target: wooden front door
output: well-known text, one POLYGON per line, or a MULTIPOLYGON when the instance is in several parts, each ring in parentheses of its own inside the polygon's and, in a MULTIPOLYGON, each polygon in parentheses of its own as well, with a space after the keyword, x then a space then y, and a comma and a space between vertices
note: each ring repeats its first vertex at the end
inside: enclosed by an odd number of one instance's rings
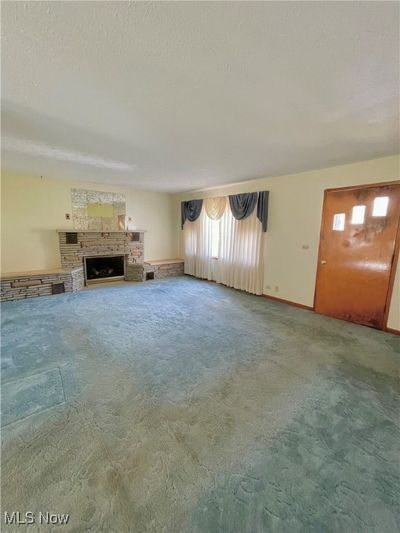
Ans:
POLYGON ((315 312, 381 329, 385 328, 390 299, 396 260, 396 242, 398 238, 400 211, 400 182, 325 191, 321 231, 315 300, 315 312))

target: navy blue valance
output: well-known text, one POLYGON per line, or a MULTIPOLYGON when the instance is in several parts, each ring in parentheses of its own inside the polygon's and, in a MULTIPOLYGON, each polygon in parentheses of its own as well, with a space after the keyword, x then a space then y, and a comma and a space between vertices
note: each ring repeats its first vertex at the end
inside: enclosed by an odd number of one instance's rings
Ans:
POLYGON ((257 193, 242 193, 244 194, 229 195, 229 201, 232 214, 236 220, 241 220, 245 219, 252 214, 257 203, 257 193))
POLYGON ((262 231, 266 232, 267 228, 268 214, 268 205, 269 191, 261 191, 263 192, 246 193, 229 196, 229 201, 232 214, 238 220, 243 220, 252 214, 257 204, 257 217, 260 221, 262 225, 262 231))
MULTIPOLYGON (((236 220, 243 220, 252 214, 255 208, 257 207, 257 217, 261 223, 263 232, 267 232, 268 214, 268 209, 269 191, 260 191, 262 192, 245 193, 233 195, 229 195, 229 202, 232 214, 236 220)), ((184 223, 187 219, 192 222, 196 220, 200 215, 203 204, 203 199, 181 202, 181 227, 183 228, 184 223)))
POLYGON ((198 200, 193 200, 181 202, 181 225, 182 229, 186 219, 192 222, 196 220, 200 215, 203 203, 202 199, 198 200))
POLYGON ((257 217, 260 221, 262 225, 262 231, 265 232, 267 231, 268 215, 268 209, 269 191, 263 191, 258 193, 257 210, 257 217))

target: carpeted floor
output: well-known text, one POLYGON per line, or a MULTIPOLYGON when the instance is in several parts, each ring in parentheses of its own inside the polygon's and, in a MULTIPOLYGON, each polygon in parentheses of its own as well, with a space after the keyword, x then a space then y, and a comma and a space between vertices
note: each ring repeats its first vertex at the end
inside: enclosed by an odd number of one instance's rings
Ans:
POLYGON ((2 484, 3 511, 70 513, 68 526, 3 526, 3 531, 42 531, 170 533, 345 532, 399 532, 399 387, 400 337, 335 320, 210 283, 184 277, 141 284, 123 284, 68 294, 9 303, 2 305, 2 421, 3 425, 2 484))

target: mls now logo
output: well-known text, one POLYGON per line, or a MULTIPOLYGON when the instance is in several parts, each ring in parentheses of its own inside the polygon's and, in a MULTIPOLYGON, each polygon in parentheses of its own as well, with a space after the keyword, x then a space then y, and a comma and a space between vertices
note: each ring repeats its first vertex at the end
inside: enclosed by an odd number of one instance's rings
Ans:
POLYGON ((20 511, 15 511, 11 513, 4 511, 4 520, 5 524, 10 525, 21 525, 25 524, 28 525, 37 523, 51 525, 66 525, 69 520, 69 514, 61 514, 46 512, 39 512, 38 516, 35 515, 35 513, 29 511, 22 514, 20 511))

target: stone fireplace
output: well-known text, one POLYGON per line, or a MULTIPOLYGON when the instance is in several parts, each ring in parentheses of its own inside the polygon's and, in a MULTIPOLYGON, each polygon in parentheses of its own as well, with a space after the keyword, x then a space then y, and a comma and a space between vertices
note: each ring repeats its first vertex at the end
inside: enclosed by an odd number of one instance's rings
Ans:
POLYGON ((57 230, 59 237, 59 247, 62 268, 42 270, 3 273, 1 277, 0 301, 9 301, 68 292, 75 292, 81 290, 85 284, 111 280, 124 279, 128 281, 137 281, 158 280, 184 274, 184 263, 182 259, 174 259, 156 260, 144 262, 144 230, 120 230, 110 231, 88 230, 57 230))
POLYGON ((80 267, 84 269, 85 284, 113 279, 124 279, 130 281, 142 281, 144 273, 144 230, 120 231, 66 230, 58 230, 61 264, 63 268, 71 268, 80 267))

